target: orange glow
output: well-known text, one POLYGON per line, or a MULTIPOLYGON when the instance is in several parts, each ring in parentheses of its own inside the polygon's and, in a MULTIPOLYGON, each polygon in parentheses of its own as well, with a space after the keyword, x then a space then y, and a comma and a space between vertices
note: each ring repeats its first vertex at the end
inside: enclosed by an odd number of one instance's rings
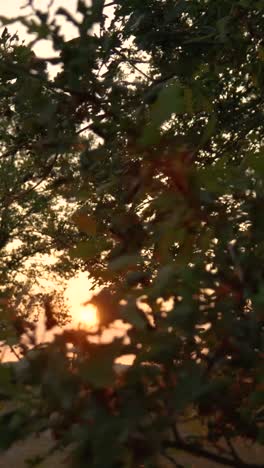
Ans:
POLYGON ((80 306, 79 310, 76 311, 74 319, 77 321, 78 325, 80 325, 83 327, 87 328, 91 328, 97 325, 98 325, 98 313, 97 309, 94 305, 90 304, 89 304, 85 306, 84 305, 80 306))
MULTIPOLYGON (((86 328, 90 328, 98 326, 99 320, 97 308, 93 304, 89 304, 89 300, 91 300, 93 294, 90 289, 91 283, 88 277, 87 273, 79 273, 76 277, 72 278, 68 281, 68 286, 65 292, 65 299, 69 307, 70 312, 72 317, 72 322, 70 326, 77 327, 86 328)), ((94 293, 98 292, 95 289, 93 292, 94 293)))

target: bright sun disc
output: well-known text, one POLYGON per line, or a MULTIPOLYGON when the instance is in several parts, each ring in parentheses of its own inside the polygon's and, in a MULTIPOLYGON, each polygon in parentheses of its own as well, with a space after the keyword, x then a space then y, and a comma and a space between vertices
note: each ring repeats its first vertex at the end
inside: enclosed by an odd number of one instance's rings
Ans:
POLYGON ((87 305, 82 307, 79 312, 78 317, 78 321, 80 325, 87 327, 92 327, 97 325, 98 323, 98 313, 97 309, 94 305, 90 304, 87 305))

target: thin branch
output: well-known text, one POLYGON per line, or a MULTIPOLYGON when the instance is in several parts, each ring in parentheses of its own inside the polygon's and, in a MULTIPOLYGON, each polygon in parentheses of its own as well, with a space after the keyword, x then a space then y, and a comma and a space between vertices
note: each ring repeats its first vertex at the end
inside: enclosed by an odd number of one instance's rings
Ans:
POLYGON ((14 347, 14 346, 9 344, 9 347, 12 352, 16 357, 19 361, 20 360, 20 356, 19 355, 16 351, 14 347))
POLYGON ((127 57, 121 52, 115 49, 115 52, 126 61, 129 63, 132 68, 134 68, 134 69, 148 80, 150 81, 151 79, 147 74, 140 69, 127 57))
POLYGON ((111 7, 112 6, 116 5, 118 4, 114 1, 110 2, 106 4, 105 4, 103 8, 111 7))
POLYGON ((62 61, 61 57, 57 56, 53 56, 55 57, 35 57, 34 60, 35 63, 43 63, 48 62, 52 64, 52 65, 56 65, 62 62, 62 61))
POLYGON ((54 0, 50 0, 48 5, 48 9, 49 9, 53 6, 54 2, 54 0))
POLYGON ((77 131, 76 130, 76 135, 78 135, 85 131, 90 129, 92 124, 90 124, 86 125, 86 126, 82 128, 77 131))

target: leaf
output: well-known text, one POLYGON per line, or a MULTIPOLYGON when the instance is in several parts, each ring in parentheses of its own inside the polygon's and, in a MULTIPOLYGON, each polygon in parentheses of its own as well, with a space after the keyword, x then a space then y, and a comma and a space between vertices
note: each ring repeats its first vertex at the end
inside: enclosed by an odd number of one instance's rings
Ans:
POLYGON ((93 15, 95 16, 95 20, 99 21, 104 5, 104 0, 92 0, 92 5, 93 15))
POLYGON ((124 321, 127 322, 137 328, 141 330, 145 329, 147 325, 147 320, 144 316, 144 312, 139 309, 135 304, 128 303, 128 304, 122 307, 121 312, 121 316, 124 321))
POLYGON ((259 444, 264 445, 264 427, 260 427, 258 431, 257 440, 259 444))
POLYGON ((81 231, 93 236, 97 235, 96 234, 96 221, 93 217, 83 213, 76 213, 72 218, 74 223, 75 223, 80 230, 81 231))
POLYGON ((190 114, 193 114, 194 111, 193 106, 193 96, 192 89, 188 87, 185 87, 184 90, 184 97, 186 108, 186 112, 190 114))
POLYGON ((140 284, 147 285, 149 282, 149 276, 146 272, 142 271, 132 271, 127 274, 126 279, 127 284, 132 287, 137 285, 140 284))
POLYGON ((215 131, 217 122, 217 118, 215 114, 211 114, 208 120, 208 122, 203 132, 200 144, 200 147, 203 147, 208 141, 211 138, 215 131))
POLYGON ((232 175, 231 169, 227 171, 224 158, 223 158, 214 165, 214 166, 202 168, 198 171, 197 176, 197 180, 200 185, 210 192, 215 193, 226 193, 230 192, 230 179, 232 175))
POLYGON ((78 258, 87 259, 95 257, 99 252, 100 254, 101 249, 97 242, 96 242, 92 240, 87 240, 89 241, 83 241, 78 243, 76 247, 70 249, 69 254, 71 258, 78 258))
POLYGON ((100 355, 92 358, 80 371, 80 373, 84 381, 88 382, 94 386, 94 387, 99 388, 106 387, 110 385, 114 382, 115 375, 113 367, 113 361, 111 358, 105 359, 100 355))
POLYGON ((258 52, 258 56, 260 60, 260 61, 264 62, 264 47, 259 47, 258 52))
POLYGON ((114 339, 111 343, 107 345, 95 346, 91 351, 90 357, 86 360, 80 365, 80 374, 84 380, 92 385, 96 388, 102 388, 110 386, 114 383, 115 378, 114 363, 115 359, 119 356, 122 345, 122 340, 118 339, 114 339))
POLYGON ((174 400, 175 408, 182 410, 186 408, 186 406, 193 402, 197 401, 201 396, 207 393, 208 387, 204 384, 203 380, 203 376, 202 369, 198 365, 192 364, 186 364, 186 369, 183 370, 181 374, 178 378, 178 382, 176 386, 174 395, 174 400))
POLYGON ((131 269, 135 269, 140 263, 141 262, 141 258, 137 255, 124 255, 115 259, 110 262, 109 263, 109 267, 112 271, 117 272, 125 272, 131 269))
POLYGON ((264 151, 258 151, 260 152, 250 154, 246 157, 242 164, 249 168, 254 170, 259 177, 264 177, 264 151))
POLYGON ((156 144, 160 141, 161 136, 158 128, 152 122, 145 127, 141 136, 139 140, 139 144, 143 146, 155 145, 156 144))
POLYGON ((168 291, 175 280, 176 269, 174 264, 167 264, 158 271, 157 277, 154 282, 150 292, 150 296, 153 298, 157 298, 161 297, 166 296, 167 292, 168 291))
POLYGON ((9 390, 10 392, 11 383, 13 376, 13 370, 10 366, 3 364, 1 364, 0 367, 0 391, 9 390))
POLYGON ((189 323, 192 315, 192 311, 191 307, 186 304, 182 304, 180 303, 176 305, 175 306, 168 314, 167 320, 168 324, 174 327, 184 327, 188 326, 189 323))
POLYGON ((228 30, 228 26, 230 22, 230 16, 226 16, 222 18, 217 22, 217 28, 219 32, 221 40, 224 41, 225 41, 227 36, 228 30))
POLYGON ((93 296, 90 302, 97 307, 98 310, 99 322, 101 326, 107 326, 116 320, 120 319, 119 305, 117 301, 113 296, 110 291, 106 288, 104 288, 97 294, 93 296))
POLYGON ((0 414, 0 448, 4 450, 8 449, 15 441, 23 439, 26 435, 26 432, 25 428, 26 420, 25 414, 18 408, 11 407, 13 408, 8 409, 0 414))
POLYGON ((153 125, 158 127, 167 120, 175 113, 180 114, 186 111, 186 99, 184 95, 184 89, 179 82, 175 82, 169 84, 163 88, 159 94, 158 98, 151 108, 151 121, 153 125))
POLYGON ((2 25, 10 25, 14 23, 16 23, 20 21, 23 23, 24 22, 24 18, 23 16, 19 16, 11 18, 12 17, 6 17, 1 15, 0 18, 0 23, 2 23, 2 25))

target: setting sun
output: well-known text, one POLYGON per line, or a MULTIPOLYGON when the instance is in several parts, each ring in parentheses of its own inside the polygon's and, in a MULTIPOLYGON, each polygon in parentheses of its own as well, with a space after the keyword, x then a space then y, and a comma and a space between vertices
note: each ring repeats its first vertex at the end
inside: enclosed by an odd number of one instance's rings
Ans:
MULTIPOLYGON (((90 289, 91 284, 87 275, 87 273, 81 273, 77 276, 69 280, 67 289, 65 294, 65 298, 68 303, 69 307, 72 317, 72 326, 79 326, 87 328, 91 328, 97 326, 99 321, 98 310, 93 304, 89 304, 89 300, 91 300, 92 296, 90 289)), ((96 289, 92 292, 97 293, 96 289)))
POLYGON ((76 319, 80 325, 84 326, 89 328, 97 325, 98 323, 98 314, 97 309, 93 304, 89 304, 85 306, 81 306, 79 311, 77 311, 76 318, 76 319))

